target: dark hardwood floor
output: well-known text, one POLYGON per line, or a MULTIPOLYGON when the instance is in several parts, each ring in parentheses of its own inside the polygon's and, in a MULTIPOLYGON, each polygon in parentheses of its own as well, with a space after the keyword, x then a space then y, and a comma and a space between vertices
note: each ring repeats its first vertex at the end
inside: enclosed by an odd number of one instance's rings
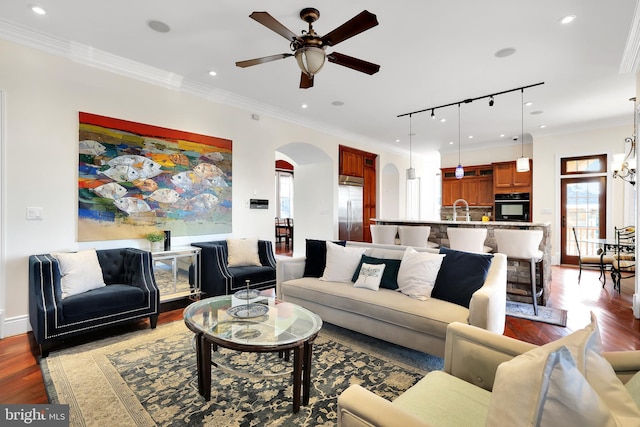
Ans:
MULTIPOLYGON (((604 351, 625 350, 640 350, 640 320, 634 318, 631 309, 633 283, 623 284, 621 295, 613 291, 610 276, 604 290, 595 271, 583 271, 581 285, 577 283, 578 269, 573 267, 555 266, 552 269, 553 279, 549 306, 568 309, 568 322, 566 328, 526 320, 507 317, 505 335, 536 344, 543 344, 557 339, 585 326, 589 321, 589 314, 592 310, 597 315, 603 343, 604 351)), ((37 348, 32 333, 0 339, 0 403, 6 404, 13 403, 48 403, 40 368, 37 362, 37 348)), ((163 305, 163 311, 158 321, 159 325, 182 319, 182 312, 187 300, 163 305)), ((150 327, 146 319, 119 327, 107 330, 99 335, 111 335, 150 327)), ((89 337, 79 338, 70 343, 76 345, 90 339, 96 339, 98 334, 93 334, 89 337)))

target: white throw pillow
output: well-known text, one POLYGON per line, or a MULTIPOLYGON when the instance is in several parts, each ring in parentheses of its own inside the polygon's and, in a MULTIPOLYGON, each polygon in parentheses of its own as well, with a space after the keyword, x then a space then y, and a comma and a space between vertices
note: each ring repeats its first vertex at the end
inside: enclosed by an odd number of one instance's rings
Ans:
POLYGON ((385 264, 371 264, 363 263, 360 269, 360 272, 357 280, 354 285, 354 287, 359 288, 364 288, 376 291, 378 291, 381 281, 383 273, 385 268, 385 264))
POLYGON ((346 247, 327 241, 326 244, 326 265, 322 277, 319 279, 323 281, 344 282, 351 282, 356 269, 360 263, 361 257, 367 248, 363 247, 346 247))
POLYGON ((565 427, 571 425, 594 425, 603 426, 632 425, 640 419, 640 410, 615 374, 612 367, 600 354, 600 338, 595 317, 592 313, 592 322, 587 327, 568 336, 528 352, 500 365, 497 370, 487 417, 486 426, 504 426, 537 425, 565 427), (548 356, 562 348, 568 349, 575 364, 576 370, 572 371, 565 369, 562 375, 551 376, 551 370, 557 366, 547 364, 548 356))
POLYGON ((398 290, 411 297, 421 300, 425 300, 430 298, 441 264, 445 255, 426 252, 419 252, 409 246, 405 251, 401 262, 398 274, 398 290))
POLYGON ((94 289, 106 286, 104 282, 102 269, 99 263, 95 249, 90 249, 72 253, 57 253, 51 254, 58 260, 61 276, 61 283, 62 299, 94 289))
POLYGON ((239 238, 237 239, 227 239, 228 261, 228 267, 253 266, 261 266, 261 264, 258 252, 258 238, 239 238))

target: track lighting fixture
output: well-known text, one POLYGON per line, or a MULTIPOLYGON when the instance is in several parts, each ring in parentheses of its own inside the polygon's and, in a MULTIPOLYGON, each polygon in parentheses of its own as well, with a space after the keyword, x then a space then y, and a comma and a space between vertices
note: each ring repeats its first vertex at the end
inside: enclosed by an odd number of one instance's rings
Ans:
POLYGON ((410 167, 407 169, 406 174, 406 178, 407 180, 411 180, 416 179, 416 175, 415 170, 412 166, 412 135, 413 137, 412 128, 412 116, 410 113, 409 118, 409 132, 410 154, 410 167))
POLYGON ((490 96, 489 105, 491 108, 494 104, 494 100, 493 96, 490 96))
POLYGON ((435 115, 434 110, 433 108, 431 111, 431 119, 435 119, 435 115))
POLYGON ((523 149, 524 141, 523 123, 524 121, 524 105, 523 96, 524 90, 522 87, 521 92, 521 148, 522 152, 521 153, 521 157, 517 159, 516 164, 516 172, 527 172, 530 170, 529 165, 529 158, 524 156, 524 147, 523 149))
POLYGON ((461 158, 460 154, 461 148, 461 120, 460 105, 458 102, 458 133, 459 163, 455 170, 455 178, 458 179, 462 179, 464 176, 464 170, 461 164, 461 158))

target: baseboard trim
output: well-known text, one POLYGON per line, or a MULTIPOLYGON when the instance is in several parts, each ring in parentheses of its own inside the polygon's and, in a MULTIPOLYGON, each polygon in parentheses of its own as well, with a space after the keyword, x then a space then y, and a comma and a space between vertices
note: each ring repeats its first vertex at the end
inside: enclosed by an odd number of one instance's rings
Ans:
POLYGON ((5 337, 23 334, 29 332, 31 329, 28 315, 19 316, 11 318, 4 319, 4 313, 2 313, 2 318, 0 324, 0 338, 5 338, 5 337))

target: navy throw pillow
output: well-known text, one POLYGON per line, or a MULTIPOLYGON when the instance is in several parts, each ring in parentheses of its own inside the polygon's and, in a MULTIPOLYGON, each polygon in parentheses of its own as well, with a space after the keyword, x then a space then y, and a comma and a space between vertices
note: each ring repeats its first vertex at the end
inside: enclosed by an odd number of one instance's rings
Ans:
POLYGON ((446 254, 439 270, 431 296, 435 298, 454 303, 468 308, 471 300, 472 294, 483 286, 485 280, 492 261, 493 255, 489 254, 479 254, 453 250, 444 247, 440 247, 440 254, 446 254))
MULTIPOLYGON (((306 239, 306 256, 305 267, 303 277, 313 277, 318 278, 322 277, 326 264, 326 241, 322 240, 306 239)), ((333 243, 343 246, 346 246, 346 241, 334 241, 333 243)))
POLYGON ((400 266, 401 260, 391 259, 384 259, 372 257, 366 255, 362 255, 361 260, 356 270, 352 279, 352 282, 356 282, 359 276, 362 265, 364 263, 375 265, 385 264, 385 268, 381 280, 380 287, 394 290, 398 289, 397 277, 400 266))

